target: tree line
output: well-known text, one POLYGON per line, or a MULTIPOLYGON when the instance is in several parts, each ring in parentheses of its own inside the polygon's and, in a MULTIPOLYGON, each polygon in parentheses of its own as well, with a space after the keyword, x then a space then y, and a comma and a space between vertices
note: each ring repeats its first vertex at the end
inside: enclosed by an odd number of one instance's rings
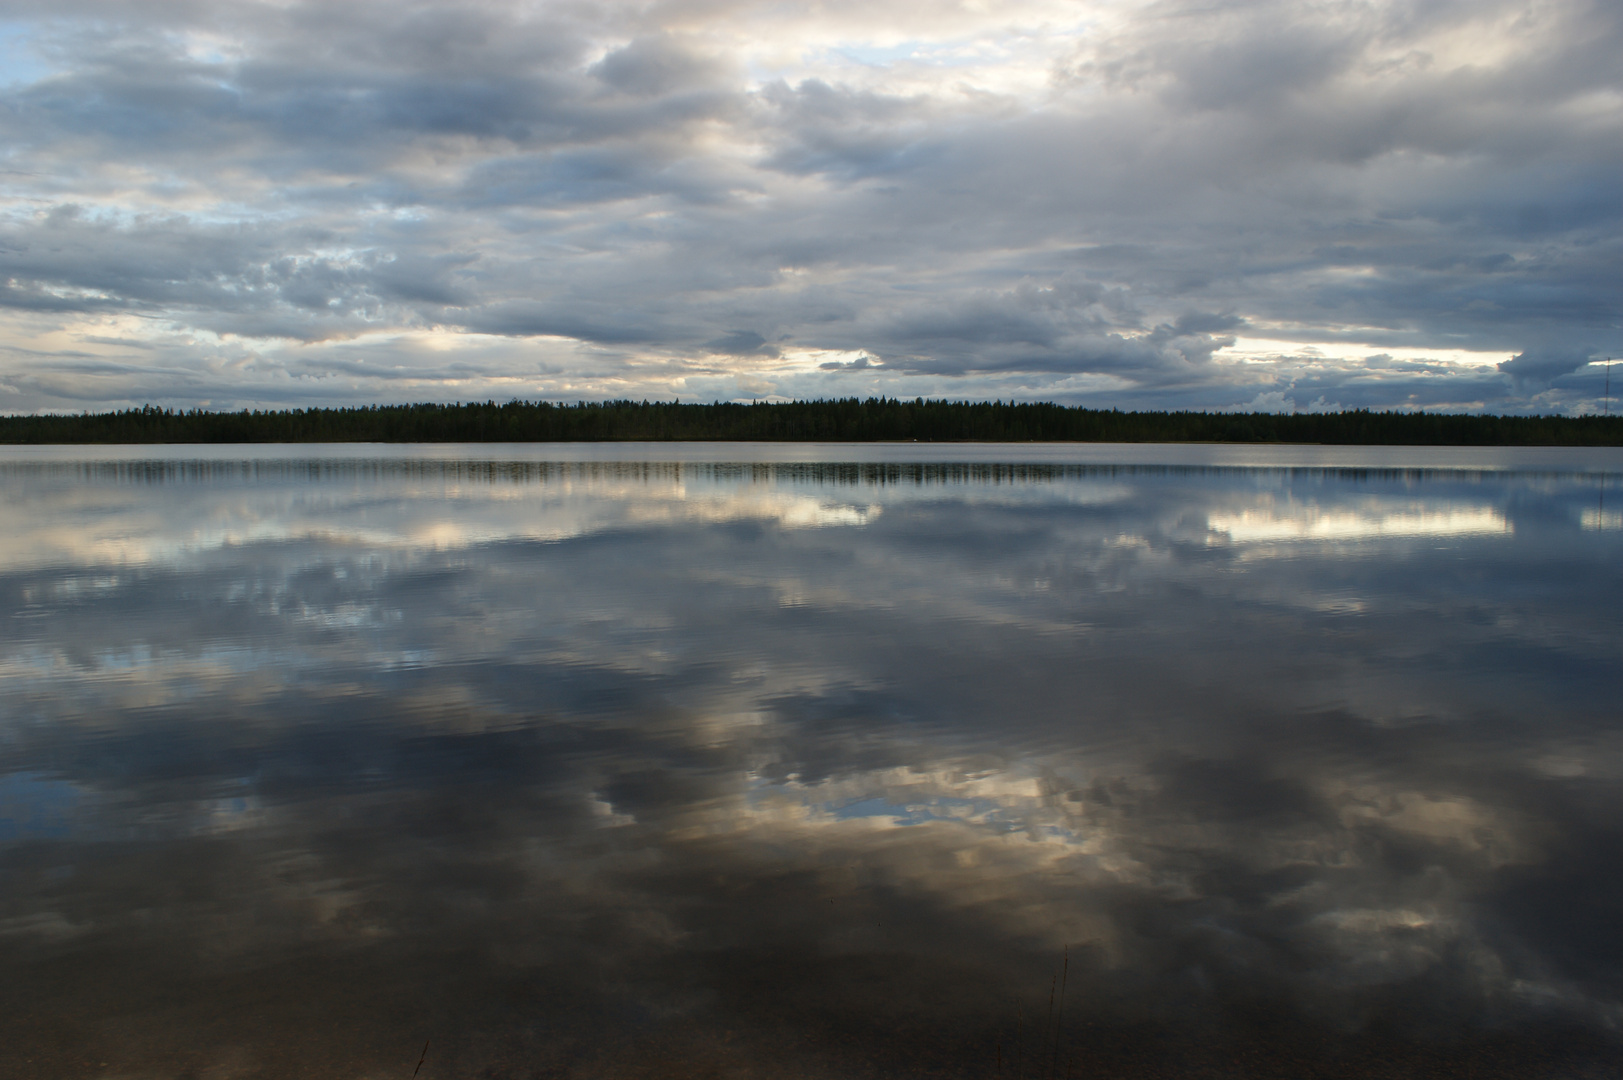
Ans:
POLYGON ((856 398, 775 403, 686 404, 629 400, 567 404, 525 401, 224 412, 146 407, 102 413, 0 416, 0 444, 81 443, 456 442, 682 441, 910 441, 1255 442, 1370 445, 1623 445, 1623 417, 1506 416, 1357 410, 1306 414, 1178 412, 1101 410, 1041 403, 856 398))

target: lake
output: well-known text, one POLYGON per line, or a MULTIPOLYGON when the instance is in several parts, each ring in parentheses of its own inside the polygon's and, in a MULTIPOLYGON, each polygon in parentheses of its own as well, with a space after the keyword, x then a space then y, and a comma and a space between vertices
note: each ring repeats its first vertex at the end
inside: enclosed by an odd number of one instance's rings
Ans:
POLYGON ((542 446, 45 447, 0 449, 0 1054, 4 1075, 41 1078, 446 1077, 1609 1077, 1623 1074, 1623 451, 1205 446, 602 444, 542 446))

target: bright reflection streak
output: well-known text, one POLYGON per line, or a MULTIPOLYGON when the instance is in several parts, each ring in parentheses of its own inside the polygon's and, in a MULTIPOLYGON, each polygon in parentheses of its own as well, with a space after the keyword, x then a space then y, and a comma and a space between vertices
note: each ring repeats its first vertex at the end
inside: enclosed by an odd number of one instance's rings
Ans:
POLYGON ((1240 542, 1326 541, 1428 536, 1435 537, 1513 533, 1513 526, 1498 509, 1482 507, 1376 512, 1339 510, 1326 513, 1315 506, 1303 506, 1283 512, 1275 508, 1251 509, 1236 513, 1221 513, 1208 516, 1208 529, 1240 542))
POLYGON ((310 539, 394 548, 446 550, 512 540, 561 541, 617 527, 755 521, 785 529, 867 526, 883 509, 867 497, 855 502, 819 493, 803 493, 763 484, 703 487, 658 483, 537 486, 474 484, 461 487, 402 485, 390 490, 396 501, 380 507, 374 493, 338 486, 325 490, 240 488, 230 497, 179 499, 157 509, 149 493, 138 489, 104 488, 91 497, 79 492, 43 495, 35 506, 50 506, 51 513, 13 514, 0 524, 0 568, 70 563, 122 566, 178 562, 223 547, 310 539))

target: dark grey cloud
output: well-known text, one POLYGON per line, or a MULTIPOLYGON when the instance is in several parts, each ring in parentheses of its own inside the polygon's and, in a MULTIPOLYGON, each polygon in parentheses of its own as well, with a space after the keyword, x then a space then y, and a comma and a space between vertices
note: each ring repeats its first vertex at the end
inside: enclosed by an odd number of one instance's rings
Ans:
POLYGON ((725 86, 726 82, 716 76, 723 74, 717 64, 684 48, 667 37, 640 38, 610 52, 587 70, 617 91, 640 97, 660 97, 674 92, 688 92, 707 83, 725 86))
POLYGON ((736 330, 707 343, 707 347, 717 352, 740 356, 757 355, 776 357, 780 352, 771 345, 756 331, 736 330))
POLYGON ((1588 364, 1593 354, 1588 348, 1567 346, 1548 349, 1530 349, 1497 366, 1499 370, 1524 383, 1547 384, 1557 377, 1569 374, 1588 364))
POLYGON ((879 93, 834 87, 815 78, 790 86, 781 82, 764 86, 759 94, 760 104, 768 111, 762 121, 772 127, 775 151, 766 161, 767 166, 795 173, 821 174, 845 182, 904 174, 918 175, 934 166, 944 165, 945 147, 930 125, 932 111, 928 103, 879 93))

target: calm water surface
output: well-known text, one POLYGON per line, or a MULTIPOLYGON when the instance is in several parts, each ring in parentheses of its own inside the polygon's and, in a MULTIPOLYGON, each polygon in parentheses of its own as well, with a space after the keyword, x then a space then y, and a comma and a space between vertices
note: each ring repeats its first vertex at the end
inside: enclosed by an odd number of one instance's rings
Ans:
POLYGON ((1183 447, 733 446, 44 448, 0 453, 0 1074, 23 1077, 411 1077, 613 1077, 1623 1076, 1623 457, 1616 452, 1183 447))

